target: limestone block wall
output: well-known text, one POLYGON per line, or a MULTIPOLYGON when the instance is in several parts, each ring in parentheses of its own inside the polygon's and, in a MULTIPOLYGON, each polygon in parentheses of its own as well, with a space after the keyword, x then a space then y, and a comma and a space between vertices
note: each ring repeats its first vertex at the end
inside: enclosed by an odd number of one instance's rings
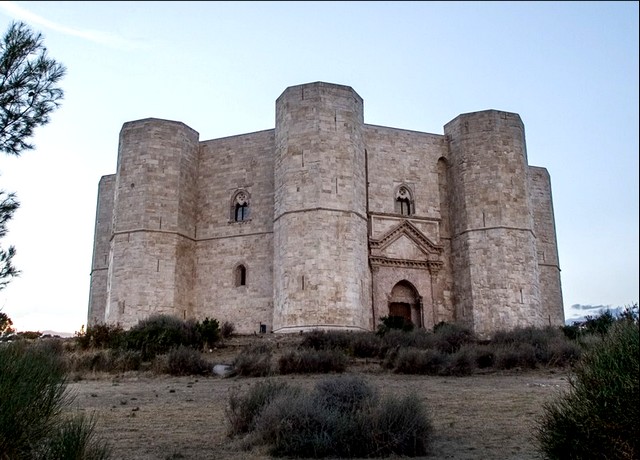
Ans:
MULTIPOLYGON (((375 319, 388 315, 388 295, 395 284, 403 280, 415 280, 414 286, 423 300, 425 326, 442 321, 453 321, 455 317, 452 301, 453 282, 450 261, 450 247, 448 231, 448 205, 446 196, 442 196, 446 191, 446 168, 442 171, 444 158, 449 154, 445 136, 365 124, 365 142, 367 151, 369 188, 368 195, 370 218, 370 239, 378 239, 406 219, 410 222, 436 245, 442 246, 442 254, 437 258, 443 265, 436 276, 426 268, 418 269, 414 268, 384 267, 374 272, 374 301, 375 319), (412 216, 400 216, 395 209, 396 190, 401 186, 407 186, 411 190, 413 202, 412 216), (446 222, 443 228, 443 216, 446 222)), ((397 259, 417 260, 421 257, 418 253, 410 254, 417 250, 415 245, 407 243, 410 247, 402 254, 387 253, 387 256, 397 259)))
POLYGON ((88 325, 104 321, 130 327, 149 314, 160 313, 201 320, 207 317, 234 323, 238 332, 292 332, 317 328, 375 329, 380 318, 411 304, 411 318, 426 328, 443 321, 464 321, 482 336, 500 329, 531 325, 563 324, 563 308, 550 179, 546 170, 527 165, 524 126, 517 114, 492 110, 461 115, 445 125, 442 135, 364 124, 363 100, 351 87, 320 82, 288 87, 276 101, 275 129, 200 142, 198 133, 181 122, 153 119, 124 123, 121 133, 116 174, 102 177, 99 185, 88 317, 88 325), (411 216, 402 215, 396 207, 396 195, 402 186, 411 192, 411 216), (240 201, 246 213, 238 220, 233 212, 240 201))
POLYGON ((273 305, 273 169, 274 129, 250 134, 208 141, 201 143, 198 182, 199 207, 197 229, 196 294, 196 318, 214 317, 221 322, 226 321, 232 322, 239 333, 260 332, 260 325, 264 325, 267 332, 272 331, 273 305), (241 189, 249 198, 249 220, 236 222, 233 215, 234 207, 233 197, 241 189), (246 268, 246 285, 236 286, 235 271, 240 264, 246 268))
POLYGON ((92 258, 90 291, 87 326, 104 322, 107 299, 108 275, 110 244, 112 228, 114 195, 116 175, 105 175, 99 181, 96 212, 93 254, 92 258))
POLYGON ((276 102, 274 187, 274 331, 300 330, 318 327, 329 328, 370 328, 370 293, 371 279, 368 265, 365 150, 362 133, 363 119, 362 98, 349 87, 324 83, 313 83, 286 89, 276 102))
POLYGON ((194 269, 193 246, 195 241, 196 177, 198 149, 198 133, 181 123, 165 120, 147 119, 125 124, 121 130, 114 203, 114 211, 109 272, 109 291, 105 316, 107 322, 121 324, 126 327, 134 325, 140 318, 152 313, 170 313, 185 319, 194 308, 193 291, 194 269))
POLYGON ((412 318, 413 323, 418 326, 428 328, 432 328, 437 322, 438 317, 433 306, 432 280, 428 270, 421 268, 398 267, 386 266, 377 266, 373 268, 373 313, 376 320, 375 327, 380 324, 380 318, 389 315, 389 309, 388 305, 391 300, 391 294, 394 287, 401 281, 408 281, 415 289, 421 298, 423 304, 417 321, 412 318))
POLYGON ((544 168, 529 166, 528 171, 529 187, 533 212, 540 281, 540 296, 541 308, 550 325, 564 325, 564 314, 559 262, 550 178, 548 171, 544 168))
POLYGON ((437 163, 439 158, 447 155, 447 147, 444 136, 372 125, 365 125, 364 135, 368 158, 369 180, 368 198, 370 211, 375 213, 397 215, 394 209, 395 201, 395 194, 397 187, 404 184, 414 193, 415 217, 440 218, 440 210, 437 163))
POLYGON ((453 274, 456 283, 454 297, 459 309, 459 319, 468 322, 479 335, 486 335, 502 328, 543 324, 543 315, 540 309, 540 295, 536 245, 528 188, 526 151, 523 125, 517 114, 491 110, 462 115, 445 125, 445 133, 449 141, 450 187, 453 274))

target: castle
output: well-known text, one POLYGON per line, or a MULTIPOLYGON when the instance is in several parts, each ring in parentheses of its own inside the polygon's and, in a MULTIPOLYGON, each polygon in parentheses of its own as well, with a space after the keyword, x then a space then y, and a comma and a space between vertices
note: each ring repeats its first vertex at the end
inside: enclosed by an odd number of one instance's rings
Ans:
POLYGON ((170 314, 186 319, 214 318, 233 323, 237 333, 292 332, 317 329, 374 330, 385 316, 401 316, 419 327, 430 328, 442 321, 464 323, 482 337, 507 328, 564 324, 564 315, 550 181, 547 169, 528 165, 524 127, 518 114, 492 110, 463 114, 444 125, 444 135, 364 124, 363 100, 351 87, 317 82, 287 88, 276 101, 275 129, 200 142, 198 132, 180 122, 150 118, 125 123, 121 129, 116 174, 103 176, 99 182, 88 316, 88 325, 107 323, 130 327, 151 314, 170 314))

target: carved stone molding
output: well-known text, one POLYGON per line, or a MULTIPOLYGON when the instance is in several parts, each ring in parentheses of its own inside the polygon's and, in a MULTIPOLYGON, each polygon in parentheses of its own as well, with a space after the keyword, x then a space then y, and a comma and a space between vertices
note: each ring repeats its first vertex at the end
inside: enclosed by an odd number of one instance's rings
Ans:
POLYGON ((429 270, 431 274, 437 274, 444 265, 443 261, 430 260, 424 261, 418 260, 394 259, 378 256, 371 256, 370 260, 373 270, 377 267, 384 266, 391 267, 408 268, 429 270))

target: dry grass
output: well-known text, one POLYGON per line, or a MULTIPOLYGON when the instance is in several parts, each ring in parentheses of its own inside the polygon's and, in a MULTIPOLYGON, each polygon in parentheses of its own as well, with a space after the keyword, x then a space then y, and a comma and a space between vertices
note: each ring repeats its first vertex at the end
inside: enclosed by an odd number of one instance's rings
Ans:
MULTIPOLYGON (((270 457, 259 451, 242 451, 238 442, 228 438, 225 410, 230 390, 238 386, 246 387, 255 384, 260 378, 185 377, 158 376, 147 373, 127 373, 121 375, 95 374, 68 386, 77 397, 72 407, 83 412, 95 412, 98 417, 97 430, 99 435, 110 442, 115 459, 130 460, 195 459, 266 459, 270 457)), ((437 377, 393 374, 382 370, 377 362, 361 361, 350 366, 348 372, 361 373, 384 394, 405 394, 414 390, 429 409, 434 425, 434 449, 431 458, 442 459, 525 460, 542 458, 532 439, 533 425, 542 411, 542 405, 567 387, 567 375, 562 372, 545 371, 507 372, 465 377, 437 377)), ((258 338, 233 338, 226 342, 226 347, 212 352, 208 357, 212 363, 230 363, 242 347, 258 340, 269 341, 276 351, 274 359, 296 341, 295 337, 282 338, 269 335, 258 338)), ((323 375, 289 375, 271 377, 310 389, 323 375)))

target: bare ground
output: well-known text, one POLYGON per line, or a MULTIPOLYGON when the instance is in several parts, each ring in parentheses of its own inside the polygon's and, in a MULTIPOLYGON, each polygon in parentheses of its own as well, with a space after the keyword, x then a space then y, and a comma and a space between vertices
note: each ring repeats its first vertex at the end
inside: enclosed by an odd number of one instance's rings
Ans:
MULTIPOLYGON (((194 460, 223 459, 270 459, 264 450, 243 451, 239 442, 228 437, 225 410, 230 390, 238 387, 245 388, 256 383, 259 378, 187 377, 160 376, 149 373, 129 373, 122 375, 89 375, 77 382, 68 385, 75 398, 72 409, 97 415, 97 434, 110 443, 114 459, 130 460, 187 459, 194 460)), ((431 459, 488 460, 516 459, 520 460, 541 459, 532 437, 536 420, 543 413, 543 405, 568 388, 567 373, 562 371, 543 370, 476 375, 468 377, 444 377, 401 375, 382 370, 377 362, 357 362, 347 372, 363 374, 382 394, 406 394, 412 391, 416 392, 430 412, 434 427, 434 439, 431 459)), ((213 351, 209 356, 213 363, 229 363, 250 338, 234 338, 222 349, 213 351)), ((325 375, 270 376, 309 389, 325 375)), ((274 345, 281 349, 287 339, 272 339, 274 345)))

